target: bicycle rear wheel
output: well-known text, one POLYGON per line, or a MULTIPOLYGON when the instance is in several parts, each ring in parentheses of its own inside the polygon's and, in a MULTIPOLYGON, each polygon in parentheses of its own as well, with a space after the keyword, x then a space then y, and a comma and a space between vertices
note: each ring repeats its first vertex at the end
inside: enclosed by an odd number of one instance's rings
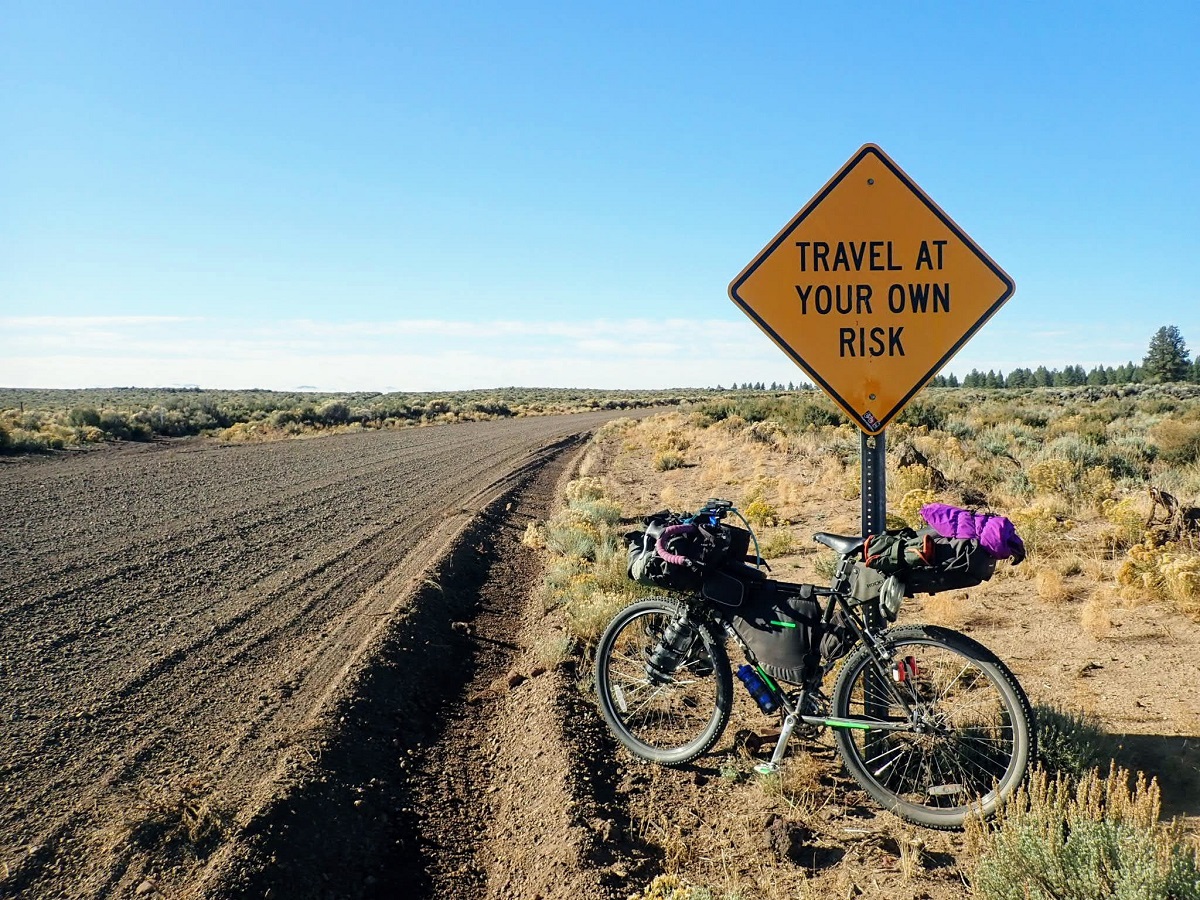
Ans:
POLYGON ((883 807, 912 822, 935 828, 958 828, 972 812, 988 816, 1017 788, 1034 753, 1033 716, 1026 696, 1010 672, 989 650, 959 632, 932 626, 906 626, 889 629, 883 637, 891 649, 891 671, 880 672, 868 647, 860 646, 845 662, 834 688, 832 704, 835 717, 895 724, 910 722, 914 730, 883 730, 866 727, 837 729, 837 747, 849 772, 883 807), (909 710, 896 698, 899 693, 908 704, 909 710))
POLYGON ((603 717, 616 738, 635 755, 661 765, 679 765, 690 762, 708 750, 717 741, 727 723, 732 705, 732 680, 725 646, 715 639, 707 626, 697 623, 689 624, 681 661, 671 673, 658 674, 647 665, 668 624, 680 618, 682 606, 666 598, 637 601, 619 612, 602 635, 597 647, 595 675, 598 700, 603 717))

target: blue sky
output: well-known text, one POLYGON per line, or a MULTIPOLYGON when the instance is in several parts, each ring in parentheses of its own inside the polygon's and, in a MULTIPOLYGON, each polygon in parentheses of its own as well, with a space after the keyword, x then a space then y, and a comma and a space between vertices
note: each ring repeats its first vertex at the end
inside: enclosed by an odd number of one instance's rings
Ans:
POLYGON ((0 386, 114 385, 428 390, 502 386, 657 387, 800 379, 803 375, 728 300, 727 284, 863 142, 876 142, 1017 281, 1017 294, 952 361, 949 370, 1138 361, 1157 327, 1172 323, 1200 351, 1200 172, 1195 162, 1200 120, 1200 4, 1112 3, 600 4, 0 3, 0 386))

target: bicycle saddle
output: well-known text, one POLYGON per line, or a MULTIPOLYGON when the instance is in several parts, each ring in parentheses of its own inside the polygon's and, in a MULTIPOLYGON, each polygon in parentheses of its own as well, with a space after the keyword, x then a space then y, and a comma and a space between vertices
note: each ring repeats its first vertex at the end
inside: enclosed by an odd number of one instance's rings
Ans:
POLYGON ((823 544, 843 556, 853 554, 861 549, 867 539, 862 536, 845 536, 822 532, 813 535, 814 541, 823 544))

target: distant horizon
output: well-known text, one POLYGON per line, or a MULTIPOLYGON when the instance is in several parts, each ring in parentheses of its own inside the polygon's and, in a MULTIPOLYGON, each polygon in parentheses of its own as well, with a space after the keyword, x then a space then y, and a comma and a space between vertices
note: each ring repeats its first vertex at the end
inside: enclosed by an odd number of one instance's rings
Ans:
MULTIPOLYGON (((264 390, 349 393, 485 390, 518 384, 563 385, 567 376, 600 390, 664 390, 686 385, 713 388, 734 382, 812 382, 747 320, 654 318, 527 322, 510 320, 470 321, 427 319, 328 322, 309 318, 271 321, 164 316, 0 316, 0 351, 8 340, 10 352, 0 357, 0 384, 35 384, 44 389, 86 389, 103 376, 108 384, 175 386, 201 385, 214 390, 244 390, 238 385, 259 384, 264 390)), ((1165 323, 1147 324, 1136 334, 1095 322, 1017 335, 1010 323, 989 321, 941 371, 963 377, 972 370, 1006 372, 1016 368, 1113 367, 1142 362, 1155 331, 1165 323), (1052 345, 1061 357, 1052 363, 1033 354, 1052 345)), ((1193 338, 1200 348, 1200 325, 1193 338)))

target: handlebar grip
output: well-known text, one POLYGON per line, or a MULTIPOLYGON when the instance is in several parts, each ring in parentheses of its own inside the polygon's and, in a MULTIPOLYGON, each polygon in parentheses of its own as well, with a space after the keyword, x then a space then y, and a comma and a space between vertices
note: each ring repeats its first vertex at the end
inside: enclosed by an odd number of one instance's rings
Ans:
POLYGON ((682 566, 690 565, 690 561, 684 556, 670 552, 666 547, 666 542, 670 539, 680 535, 694 533, 697 529, 697 525, 684 523, 666 527, 660 535, 655 548, 657 555, 669 563, 682 566))

